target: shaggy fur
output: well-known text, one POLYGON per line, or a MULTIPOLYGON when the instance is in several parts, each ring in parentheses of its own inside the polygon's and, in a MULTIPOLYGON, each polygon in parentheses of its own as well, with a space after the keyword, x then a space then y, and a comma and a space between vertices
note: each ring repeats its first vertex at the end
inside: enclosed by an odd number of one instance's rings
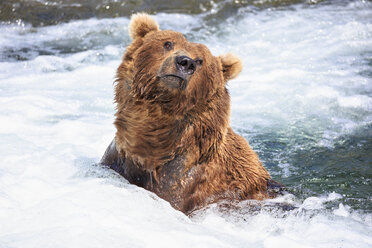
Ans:
POLYGON ((102 162, 118 172, 131 182, 154 192, 160 197, 170 202, 173 207, 187 213, 221 199, 243 200, 248 199, 263 199, 269 197, 268 188, 270 177, 257 156, 245 139, 234 133, 229 124, 230 110, 230 97, 225 85, 227 81, 236 77, 242 69, 242 64, 239 58, 231 54, 214 57, 207 47, 201 44, 188 42, 181 33, 167 30, 163 32, 151 17, 145 14, 137 14, 132 17, 130 25, 130 34, 133 39, 132 43, 128 46, 122 62, 117 71, 117 79, 115 99, 117 106, 115 125, 117 129, 115 138, 103 157, 102 162), (179 56, 186 56, 197 62, 193 73, 182 80, 166 75, 178 73, 174 62, 179 56))

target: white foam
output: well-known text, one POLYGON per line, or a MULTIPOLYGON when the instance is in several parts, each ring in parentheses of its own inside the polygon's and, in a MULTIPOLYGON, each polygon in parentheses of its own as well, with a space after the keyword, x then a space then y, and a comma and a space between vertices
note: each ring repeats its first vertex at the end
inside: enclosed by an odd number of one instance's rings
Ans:
MULTIPOLYGON (((372 34, 371 25, 365 18, 370 12, 365 8, 352 6, 360 11, 356 12, 347 8, 338 8, 325 6, 326 15, 321 11, 314 13, 311 8, 305 9, 298 6, 295 11, 281 11, 275 12, 268 10, 253 15, 246 14, 253 11, 248 7, 247 12, 241 11, 242 19, 231 18, 228 23, 224 23, 221 28, 227 26, 227 39, 223 41, 227 45, 219 47, 220 52, 234 51, 243 58, 244 67, 242 75, 228 84, 232 95, 232 121, 238 121, 243 114, 251 126, 264 126, 265 130, 276 129, 278 125, 283 126, 289 126, 304 119, 314 119, 317 123, 317 133, 333 133, 327 140, 323 140, 323 135, 317 136, 317 144, 327 144, 343 134, 352 132, 359 126, 360 122, 369 123, 372 119, 372 99, 370 94, 372 85, 371 79, 363 76, 362 72, 371 70, 367 65, 368 53, 372 48, 370 40, 372 34), (340 14, 345 18, 337 18, 340 14), (365 58, 359 54, 365 54, 365 58), (343 120, 342 124, 337 120, 343 120), (354 112, 349 111, 350 107, 354 112)), ((314 125, 310 125, 307 132, 313 132, 314 125)))
POLYGON ((339 208, 334 210, 333 213, 336 215, 344 217, 348 217, 350 214, 350 207, 348 206, 344 206, 341 202, 339 205, 339 208))
POLYGON ((303 202, 300 207, 300 209, 309 209, 311 210, 324 208, 324 203, 337 200, 342 198, 342 196, 341 195, 334 192, 332 193, 325 197, 326 196, 320 197, 312 197, 306 198, 303 202))

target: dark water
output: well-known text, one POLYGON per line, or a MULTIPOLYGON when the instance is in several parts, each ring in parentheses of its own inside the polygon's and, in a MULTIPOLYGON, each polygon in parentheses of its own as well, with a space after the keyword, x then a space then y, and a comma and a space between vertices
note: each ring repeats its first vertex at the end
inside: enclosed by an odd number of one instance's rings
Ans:
MULTIPOLYGON (((297 121, 296 112, 289 121, 293 121, 290 126, 286 121, 276 127, 275 118, 264 117, 271 123, 269 129, 255 120, 256 128, 242 128, 237 130, 247 138, 258 153, 275 180, 284 183, 300 200, 315 195, 323 195, 334 191, 344 196, 340 201, 358 210, 372 212, 372 109, 371 105, 372 89, 372 50, 367 45, 359 50, 348 51, 349 47, 341 48, 343 54, 317 60, 326 62, 334 59, 329 65, 336 67, 345 61, 346 70, 352 71, 355 78, 349 81, 364 79, 366 83, 362 86, 331 85, 343 96, 359 96, 368 101, 360 106, 340 108, 330 106, 325 112, 309 110, 303 116, 303 120, 297 121), (335 124, 330 118, 342 118, 356 125, 350 131, 342 132, 341 124, 335 124), (329 145, 319 145, 328 130, 340 135, 333 135, 329 145), (351 55, 352 61, 346 61, 351 55)), ((283 21, 288 13, 305 10, 305 15, 314 9, 314 13, 327 13, 318 15, 324 20, 313 20, 314 23, 338 22, 330 19, 329 13, 337 14, 337 9, 347 8, 351 1, 294 1, 285 0, 251 1, 247 0, 229 1, 190 1, 140 0, 126 1, 106 0, 55 1, 1 0, 0 5, 0 20, 3 26, 15 24, 27 28, 18 32, 14 37, 8 37, 2 45, 0 57, 3 62, 29 61, 41 56, 65 56, 81 52, 102 49, 109 45, 118 46, 121 53, 130 39, 120 31, 122 25, 117 23, 81 32, 70 28, 65 35, 52 38, 53 32, 49 33, 49 29, 41 29, 41 26, 60 25, 75 20, 127 17, 136 12, 143 11, 154 14, 159 13, 179 13, 189 15, 194 21, 185 22, 184 33, 193 40, 205 42, 216 49, 223 46, 223 41, 229 42, 235 34, 233 27, 247 16, 257 16, 257 24, 267 28, 264 23, 270 23, 271 18, 283 21), (39 31, 48 38, 40 39, 39 31), (24 40, 24 34, 29 38, 24 40), (223 40, 220 43, 214 40, 223 40)), ((365 25, 366 30, 360 30, 360 37, 372 37, 371 30, 372 21, 371 12, 363 12, 363 6, 359 6, 344 15, 340 14, 340 25, 351 25, 355 22, 365 25), (352 11, 363 17, 353 20, 352 11)), ((322 47, 318 52, 314 37, 303 41, 309 45, 303 49, 314 49, 316 53, 326 53, 331 47, 322 47)), ((103 54, 97 63, 120 58, 121 54, 107 55, 103 54)), ((296 61, 295 56, 289 61, 281 61, 289 64, 295 61, 297 66, 308 65, 308 60, 296 61)), ((276 36, 269 36, 273 31, 263 29, 262 32, 267 32, 272 44, 280 43, 276 36)), ((290 36, 290 26, 283 24, 282 33, 290 36)), ((262 96, 268 101, 275 102, 275 94, 262 96)), ((177 18, 175 26, 183 27, 182 18, 177 18)), ((250 126, 250 115, 241 124, 250 126)), ((233 111, 233 125, 239 113, 233 111)), ((278 63, 274 60, 266 60, 265 67, 271 62, 278 63)), ((297 38, 292 38, 294 41, 288 45, 294 46, 297 38)), ((261 54, 252 56, 259 61, 261 54)), ((250 67, 251 60, 243 59, 250 67)), ((330 208, 340 203, 336 201, 330 208)), ((243 54, 250 56, 244 49, 243 54)), ((319 74, 325 72, 319 68, 319 74)), ((321 107, 329 105, 323 102, 321 107)), ((312 19, 311 14, 305 18, 312 19)), ((168 28, 174 28, 168 23, 168 28)), ((359 39, 355 36, 349 39, 359 39)), ((316 68, 312 73, 317 74, 316 68)), ((256 39, 252 35, 249 39, 256 39)))
POLYGON ((324 195, 329 192, 336 192, 344 196, 342 202, 357 209, 362 209, 369 212, 372 211, 371 193, 372 177, 372 123, 349 135, 343 135, 335 140, 334 147, 324 147, 313 144, 311 134, 305 135, 304 134, 293 137, 287 133, 270 133, 255 135, 252 139, 252 145, 260 148, 259 153, 264 161, 266 166, 273 173, 273 178, 287 186, 296 195, 303 199, 315 195, 324 195), (278 169, 278 164, 290 164, 290 176, 284 178, 281 174, 283 171, 278 169))
POLYGON ((127 17, 136 12, 146 12, 151 14, 162 13, 174 13, 195 14, 208 13, 218 4, 218 11, 209 18, 216 19, 225 19, 236 14, 239 8, 248 6, 257 10, 268 8, 280 9, 281 7, 288 8, 292 5, 301 3, 309 5, 318 4, 329 1, 313 0, 315 1, 293 0, 273 0, 263 1, 247 0, 225 1, 212 1, 208 0, 192 1, 142 0, 121 1, 115 0, 80 0, 76 1, 68 0, 63 1, 53 0, 2 0, 0 4, 0 21, 9 22, 14 22, 21 21, 32 24, 34 26, 52 25, 73 20, 93 18, 104 18, 127 17))

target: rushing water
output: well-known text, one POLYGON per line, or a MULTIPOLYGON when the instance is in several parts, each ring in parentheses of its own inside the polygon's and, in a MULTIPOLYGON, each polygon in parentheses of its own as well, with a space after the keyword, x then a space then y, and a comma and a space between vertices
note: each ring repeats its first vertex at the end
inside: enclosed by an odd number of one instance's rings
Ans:
POLYGON ((372 247, 372 3, 368 1, 236 1, 232 2, 194 1, 142 1, 64 1, 4 1, 0 5, 0 98, 0 247, 359 247, 372 247), (239 208, 224 210, 213 205, 189 218, 171 208, 169 204, 149 192, 129 184, 114 173, 95 165, 116 132, 112 123, 114 118, 113 83, 115 72, 126 46, 130 41, 127 28, 131 11, 153 12, 162 29, 173 29, 184 33, 190 40, 206 44, 215 55, 230 52, 240 55, 245 66, 240 76, 228 84, 232 99, 231 126, 245 137, 257 152, 274 179, 286 185, 292 194, 272 200, 281 203, 289 203, 296 206, 296 210, 286 211, 269 207, 253 210, 249 201, 241 203, 239 208))

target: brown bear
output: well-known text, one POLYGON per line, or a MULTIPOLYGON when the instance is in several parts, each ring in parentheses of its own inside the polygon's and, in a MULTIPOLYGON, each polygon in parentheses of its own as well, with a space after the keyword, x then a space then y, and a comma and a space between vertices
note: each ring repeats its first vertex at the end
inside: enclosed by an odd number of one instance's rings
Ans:
POLYGON ((123 176, 130 182, 153 192, 170 203, 173 207, 187 214, 206 205, 223 199, 227 200, 262 199, 271 197, 270 188, 275 184, 255 153, 244 138, 234 133, 229 124, 230 112, 230 98, 226 85, 227 81, 236 77, 242 69, 242 64, 239 58, 231 54, 214 57, 205 45, 189 42, 182 33, 168 30, 160 30, 155 20, 146 14, 137 14, 132 16, 129 28, 132 42, 127 48, 121 64, 117 70, 117 74, 115 99, 117 106, 115 125, 117 130, 115 138, 107 149, 100 163, 108 166, 123 176))

